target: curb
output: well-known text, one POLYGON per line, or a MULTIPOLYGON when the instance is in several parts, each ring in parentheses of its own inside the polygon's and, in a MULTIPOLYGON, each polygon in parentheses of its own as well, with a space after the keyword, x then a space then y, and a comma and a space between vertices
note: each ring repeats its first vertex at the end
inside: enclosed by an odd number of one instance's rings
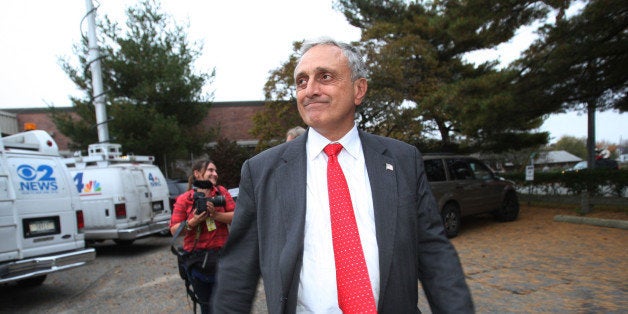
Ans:
POLYGON ((554 221, 561 222, 566 222, 571 223, 592 225, 604 227, 614 228, 618 228, 628 230, 628 221, 626 220, 605 219, 597 218, 585 217, 562 215, 557 215, 554 217, 554 221))

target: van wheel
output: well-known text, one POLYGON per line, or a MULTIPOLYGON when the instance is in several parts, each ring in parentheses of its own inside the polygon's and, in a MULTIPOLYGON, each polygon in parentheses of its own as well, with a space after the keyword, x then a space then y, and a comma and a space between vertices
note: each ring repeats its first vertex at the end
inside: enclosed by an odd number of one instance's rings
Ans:
POLYGON ((460 211, 457 205, 453 203, 448 203, 443 207, 441 214, 443 224, 445 231, 445 233, 448 238, 452 238, 458 235, 460 228, 461 220, 461 216, 460 211))
POLYGON ((127 246, 131 245, 134 241, 135 240, 128 240, 114 239, 114 242, 118 245, 123 246, 127 246))
POLYGON ((500 208, 493 213, 496 220, 503 222, 513 221, 517 219, 519 212, 519 204, 518 199, 516 194, 510 191, 505 197, 500 208))
POLYGON ((45 280, 47 277, 47 275, 40 275, 42 276, 38 276, 20 280, 17 281, 17 285, 21 287, 34 287, 42 285, 45 280))

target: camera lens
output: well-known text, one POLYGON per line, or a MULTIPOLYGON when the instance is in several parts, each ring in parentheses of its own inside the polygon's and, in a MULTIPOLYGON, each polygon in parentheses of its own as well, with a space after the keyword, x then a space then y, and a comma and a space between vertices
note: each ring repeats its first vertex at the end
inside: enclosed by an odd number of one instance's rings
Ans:
POLYGON ((222 195, 218 195, 212 198, 211 197, 211 202, 212 202, 214 206, 218 206, 222 207, 226 205, 226 200, 224 196, 222 195))

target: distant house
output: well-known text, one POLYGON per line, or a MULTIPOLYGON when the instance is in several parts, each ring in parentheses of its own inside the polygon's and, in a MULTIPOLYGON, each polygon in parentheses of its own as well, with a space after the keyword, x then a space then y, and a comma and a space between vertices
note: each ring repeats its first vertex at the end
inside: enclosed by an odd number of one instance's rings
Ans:
POLYGON ((18 132, 17 118, 16 114, 4 111, 0 111, 0 136, 4 136, 14 134, 18 132))
POLYGON ((551 151, 539 152, 536 159, 534 161, 535 168, 547 170, 558 169, 565 169, 573 166, 582 160, 581 158, 574 155, 564 150, 558 151, 551 151))

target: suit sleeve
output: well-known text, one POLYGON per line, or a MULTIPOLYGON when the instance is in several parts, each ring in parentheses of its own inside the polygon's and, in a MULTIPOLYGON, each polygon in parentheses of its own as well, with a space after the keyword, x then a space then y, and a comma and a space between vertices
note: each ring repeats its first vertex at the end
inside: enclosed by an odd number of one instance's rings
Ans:
POLYGON ((213 296, 213 313, 250 313, 258 282, 260 276, 256 208, 251 177, 249 160, 242 167, 240 187, 233 220, 228 240, 222 251, 217 272, 217 279, 213 296))
POLYGON ((417 152, 416 165, 418 181, 417 185, 419 198, 418 207, 419 214, 418 219, 418 268, 419 277, 432 311, 436 313, 474 313, 474 308, 470 292, 465 280, 464 275, 457 252, 445 235, 440 214, 425 174, 424 167, 421 155, 417 152))

